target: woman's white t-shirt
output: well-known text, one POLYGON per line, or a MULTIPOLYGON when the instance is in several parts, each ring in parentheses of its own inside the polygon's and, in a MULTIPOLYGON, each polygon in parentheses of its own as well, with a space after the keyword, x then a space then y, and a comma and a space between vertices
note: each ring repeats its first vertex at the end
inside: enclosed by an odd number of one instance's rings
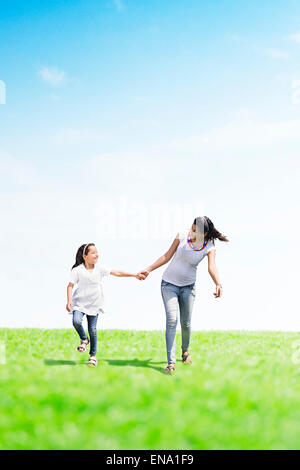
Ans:
POLYGON ((102 281, 103 277, 108 276, 112 270, 106 266, 96 263, 93 270, 87 270, 83 263, 71 270, 69 281, 70 282, 76 285, 72 295, 72 308, 70 313, 75 310, 78 310, 88 315, 95 316, 100 313, 104 313, 104 298, 102 281))
POLYGON ((167 267, 163 273, 162 278, 165 281, 181 287, 192 284, 196 281, 197 270, 197 266, 208 253, 210 251, 216 248, 213 240, 209 240, 206 245, 201 251, 197 251, 192 248, 188 242, 189 229, 179 233, 179 238, 180 242, 174 255, 167 267))

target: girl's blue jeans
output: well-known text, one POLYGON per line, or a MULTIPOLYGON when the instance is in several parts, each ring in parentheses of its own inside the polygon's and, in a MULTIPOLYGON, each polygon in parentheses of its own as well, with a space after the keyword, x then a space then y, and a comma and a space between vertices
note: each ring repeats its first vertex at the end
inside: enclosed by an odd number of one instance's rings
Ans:
POLYGON ((195 283, 185 286, 177 286, 162 280, 161 283, 161 292, 164 304, 166 315, 166 334, 165 332, 168 363, 176 363, 175 349, 176 337, 176 330, 178 319, 178 310, 180 313, 180 318, 182 337, 182 343, 181 347, 182 351, 188 350, 191 332, 191 318, 195 296, 195 283))
MULTIPOLYGON (((96 355, 97 349, 97 323, 98 315, 95 316, 87 315, 88 330, 90 338, 90 350, 89 355, 96 355)), ((81 340, 88 339, 84 329, 82 325, 83 317, 86 314, 77 310, 73 310, 73 325, 77 332, 81 340)))

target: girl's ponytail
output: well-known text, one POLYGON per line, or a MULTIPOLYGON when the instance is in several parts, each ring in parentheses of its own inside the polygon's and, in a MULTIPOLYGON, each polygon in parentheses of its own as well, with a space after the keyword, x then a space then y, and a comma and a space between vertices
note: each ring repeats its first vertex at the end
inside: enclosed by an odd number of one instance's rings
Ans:
POLYGON ((199 227, 201 231, 207 232, 207 234, 205 238, 207 240, 211 240, 218 239, 221 241, 229 242, 228 238, 217 230, 214 226, 213 222, 206 216, 202 216, 204 217, 198 217, 194 220, 193 224, 199 227))
POLYGON ((72 267, 71 269, 72 269, 78 266, 84 262, 83 254, 87 255, 89 250, 90 245, 91 246, 95 246, 94 243, 87 243, 89 244, 85 244, 81 245, 77 251, 76 256, 75 263, 72 267))

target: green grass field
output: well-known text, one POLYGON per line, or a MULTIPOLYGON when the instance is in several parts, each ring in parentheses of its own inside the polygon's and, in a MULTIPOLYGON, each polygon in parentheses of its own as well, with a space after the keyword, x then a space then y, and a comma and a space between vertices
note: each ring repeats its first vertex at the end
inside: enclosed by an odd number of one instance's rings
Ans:
POLYGON ((180 364, 180 335, 177 336, 177 355, 178 361, 174 375, 166 376, 160 372, 166 363, 164 332, 114 331, 98 331, 98 368, 89 368, 86 364, 89 355, 76 352, 78 341, 75 330, 1 329, 0 338, 6 349, 6 363, 0 366, 1 392, 0 449, 187 449, 300 449, 300 365, 291 359, 299 333, 267 332, 193 332, 190 349, 193 365, 180 364))

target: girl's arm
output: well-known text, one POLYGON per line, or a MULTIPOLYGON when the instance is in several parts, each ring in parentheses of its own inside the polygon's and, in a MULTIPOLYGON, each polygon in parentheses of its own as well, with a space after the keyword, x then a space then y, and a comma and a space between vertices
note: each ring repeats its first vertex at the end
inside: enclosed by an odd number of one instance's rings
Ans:
POLYGON ((135 274, 118 270, 112 270, 111 269, 110 274, 115 276, 118 277, 134 277, 140 280, 145 279, 145 276, 141 274, 135 274))
POLYGON ((169 250, 160 257, 152 264, 146 268, 146 269, 139 272, 139 274, 142 274, 146 276, 152 271, 160 267, 170 261, 171 257, 172 258, 176 251, 180 242, 179 238, 179 234, 177 234, 176 237, 170 247, 169 250))
POLYGON ((72 303, 72 292, 74 285, 73 283, 69 282, 68 286, 67 287, 67 303, 66 308, 69 313, 71 311, 72 303))
POLYGON ((219 280, 218 270, 217 269, 215 260, 216 254, 216 250, 214 249, 207 253, 208 259, 208 271, 216 286, 216 291, 214 294, 215 298, 220 297, 222 294, 222 287, 219 280))

